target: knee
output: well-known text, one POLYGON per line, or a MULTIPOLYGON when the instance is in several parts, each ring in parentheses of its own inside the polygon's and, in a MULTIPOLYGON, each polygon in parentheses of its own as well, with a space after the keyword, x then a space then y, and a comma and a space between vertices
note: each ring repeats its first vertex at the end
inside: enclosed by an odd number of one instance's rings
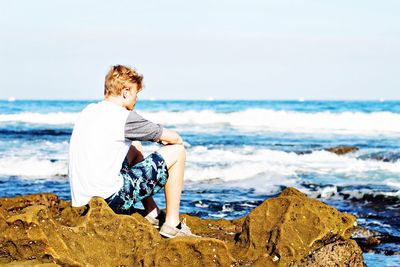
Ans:
POLYGON ((177 161, 185 161, 186 159, 186 153, 185 149, 183 145, 168 145, 163 147, 159 150, 158 151, 164 158, 167 162, 168 166, 172 165, 173 164, 177 161))
POLYGON ((175 152, 177 156, 180 160, 184 160, 185 162, 186 158, 186 151, 184 146, 182 145, 173 145, 174 149, 177 152, 175 152))
POLYGON ((186 150, 184 146, 185 145, 181 145, 181 150, 182 158, 185 162, 186 160, 186 150))

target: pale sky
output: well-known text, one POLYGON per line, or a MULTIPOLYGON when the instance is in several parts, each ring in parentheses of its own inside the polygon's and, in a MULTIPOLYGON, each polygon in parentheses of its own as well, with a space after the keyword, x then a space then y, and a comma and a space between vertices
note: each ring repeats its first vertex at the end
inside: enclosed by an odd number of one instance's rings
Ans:
POLYGON ((102 99, 104 77, 111 65, 124 64, 135 67, 143 74, 146 87, 139 97, 146 99, 207 99, 211 97, 215 99, 369 99, 400 99, 400 0, 375 1, 361 0, 300 0, 253 1, 249 0, 155 1, 53 1, 10 1, 0 0, 0 100, 12 97, 19 99, 102 99))

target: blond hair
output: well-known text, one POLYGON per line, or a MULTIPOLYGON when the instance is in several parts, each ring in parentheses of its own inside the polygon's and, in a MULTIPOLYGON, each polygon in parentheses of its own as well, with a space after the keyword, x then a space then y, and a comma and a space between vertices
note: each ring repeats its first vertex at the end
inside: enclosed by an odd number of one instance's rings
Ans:
POLYGON ((121 94, 121 92, 124 88, 128 88, 135 84, 137 85, 137 90, 140 91, 143 87, 142 79, 143 81, 143 76, 137 73, 135 69, 126 66, 120 65, 114 65, 107 74, 105 78, 104 93, 105 96, 117 96, 121 94))

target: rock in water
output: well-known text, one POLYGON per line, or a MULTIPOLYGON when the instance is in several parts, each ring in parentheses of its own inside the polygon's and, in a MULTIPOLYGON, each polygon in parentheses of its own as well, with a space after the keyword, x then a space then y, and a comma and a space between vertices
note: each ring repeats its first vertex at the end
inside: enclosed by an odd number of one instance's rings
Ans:
POLYGON ((30 266, 46 263, 46 266, 172 266, 239 266, 243 265, 268 266, 326 266, 333 265, 364 266, 361 251, 355 242, 349 239, 356 220, 352 215, 341 213, 319 201, 311 199, 293 188, 286 188, 279 197, 267 200, 255 209, 245 218, 234 220, 207 220, 185 215, 194 233, 202 236, 202 238, 188 238, 162 239, 158 233, 143 217, 136 213, 131 215, 115 215, 102 198, 94 198, 90 201, 88 211, 84 208, 72 208, 69 202, 62 201, 52 194, 41 194, 12 198, 0 198, 0 265, 11 266, 30 266))
POLYGON ((359 148, 354 146, 336 146, 338 147, 334 147, 326 149, 328 151, 334 153, 338 155, 342 155, 359 150, 359 148))

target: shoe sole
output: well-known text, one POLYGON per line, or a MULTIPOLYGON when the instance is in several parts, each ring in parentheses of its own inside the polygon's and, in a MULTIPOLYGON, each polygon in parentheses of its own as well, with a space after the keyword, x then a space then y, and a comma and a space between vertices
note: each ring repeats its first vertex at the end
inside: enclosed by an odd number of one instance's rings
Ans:
POLYGON ((164 237, 171 238, 175 238, 176 236, 175 235, 171 235, 166 233, 161 233, 160 231, 160 235, 164 237))
POLYGON ((172 235, 164 233, 159 232, 160 235, 167 238, 171 238, 182 237, 199 237, 201 236, 193 235, 182 235, 178 236, 176 235, 172 235))

